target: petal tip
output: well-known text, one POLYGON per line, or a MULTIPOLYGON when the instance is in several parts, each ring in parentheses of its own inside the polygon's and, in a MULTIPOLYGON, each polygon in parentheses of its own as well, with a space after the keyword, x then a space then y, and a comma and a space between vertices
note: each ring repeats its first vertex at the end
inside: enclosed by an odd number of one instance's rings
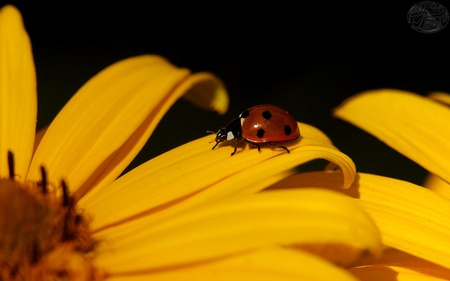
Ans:
POLYGON ((193 74, 185 81, 184 85, 189 88, 186 92, 183 98, 201 108, 209 110, 213 110, 217 112, 222 115, 225 114, 228 109, 229 101, 229 97, 226 89, 222 81, 218 77, 211 73, 207 72, 202 72, 193 74))
POLYGON ((19 11, 14 5, 8 4, 0 8, 0 19, 5 18, 17 19, 22 20, 22 17, 19 11))

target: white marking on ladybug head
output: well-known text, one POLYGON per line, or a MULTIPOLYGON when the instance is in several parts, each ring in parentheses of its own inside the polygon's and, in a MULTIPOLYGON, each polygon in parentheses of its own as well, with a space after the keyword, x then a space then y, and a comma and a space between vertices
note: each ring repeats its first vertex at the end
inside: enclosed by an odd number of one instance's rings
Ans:
POLYGON ((235 138, 235 137, 232 131, 228 131, 227 134, 227 140, 231 140, 235 138))
POLYGON ((242 128, 245 118, 240 118, 240 123, 242 128))

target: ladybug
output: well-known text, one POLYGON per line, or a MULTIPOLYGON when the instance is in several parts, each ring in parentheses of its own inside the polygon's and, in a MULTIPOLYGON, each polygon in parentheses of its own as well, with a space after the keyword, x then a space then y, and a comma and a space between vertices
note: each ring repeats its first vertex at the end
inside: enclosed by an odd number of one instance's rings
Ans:
MULTIPOLYGON (((231 154, 232 157, 236 152, 238 143, 242 138, 248 143, 257 147, 259 152, 261 144, 273 145, 285 149, 288 154, 290 152, 288 148, 279 144, 279 142, 292 141, 300 138, 300 132, 296 120, 285 110, 279 107, 272 105, 258 105, 247 109, 229 123, 217 131, 215 139, 216 143, 212 148, 212 150, 218 146, 218 144, 226 140, 236 140, 234 150, 231 154)), ((211 134, 216 132, 208 131, 211 134)))

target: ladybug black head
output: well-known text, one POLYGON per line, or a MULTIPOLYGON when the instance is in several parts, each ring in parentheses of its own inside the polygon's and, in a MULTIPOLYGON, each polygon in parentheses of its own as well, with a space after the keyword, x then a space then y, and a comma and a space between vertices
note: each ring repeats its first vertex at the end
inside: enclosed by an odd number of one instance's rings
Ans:
POLYGON ((242 136, 241 131, 240 118, 234 118, 226 127, 222 127, 216 134, 216 138, 215 139, 216 143, 213 147, 212 149, 214 149, 220 143, 226 140, 231 140, 236 139, 236 144, 237 146, 237 141, 241 139, 242 136))
POLYGON ((216 135, 215 142, 216 140, 216 144, 213 146, 212 150, 214 150, 215 146, 216 148, 218 144, 226 140, 227 138, 227 133, 226 128, 222 127, 224 128, 219 129, 219 130, 216 135))

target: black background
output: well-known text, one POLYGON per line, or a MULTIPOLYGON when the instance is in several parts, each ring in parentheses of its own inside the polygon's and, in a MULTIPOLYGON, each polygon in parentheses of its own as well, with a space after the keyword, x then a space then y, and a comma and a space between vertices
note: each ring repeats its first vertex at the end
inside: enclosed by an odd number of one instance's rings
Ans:
MULTIPOLYGON (((249 106, 264 103, 276 104, 286 109, 298 120, 314 125, 329 135, 336 145, 354 160, 359 171, 381 174, 418 182, 425 176, 425 170, 389 148, 373 137, 342 121, 332 118, 330 111, 348 97, 364 90, 388 87, 398 88, 424 94, 436 90, 450 92, 449 47, 450 25, 438 33, 425 34, 412 30, 407 21, 407 12, 416 1, 406 1, 402 3, 364 2, 337 3, 323 2, 308 3, 262 2, 254 5, 222 1, 203 3, 147 2, 130 1, 112 2, 56 1, 52 4, 41 1, 12 1, 21 11, 32 42, 37 72, 39 104, 39 127, 50 123, 57 113, 82 84, 103 68, 121 59, 147 53, 160 54, 176 65, 189 68, 193 71, 211 71, 223 79, 230 95, 230 109, 224 116, 200 110, 181 100, 172 108, 160 124, 133 166, 186 142, 205 135, 205 130, 217 130, 249 106)), ((439 1, 449 9, 447 2, 439 1)))

